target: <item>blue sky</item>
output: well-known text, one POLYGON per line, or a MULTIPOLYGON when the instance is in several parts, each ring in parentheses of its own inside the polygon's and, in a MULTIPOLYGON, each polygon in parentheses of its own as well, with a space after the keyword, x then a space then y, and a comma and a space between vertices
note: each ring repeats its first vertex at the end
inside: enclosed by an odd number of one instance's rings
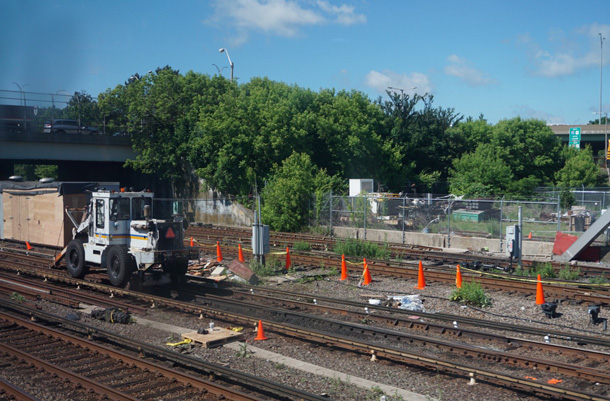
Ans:
MULTIPOLYGON (((562 0, 521 1, 475 0, 452 1, 376 0, 333 1, 329 0, 186 0, 173 1, 148 0, 1 0, 0 5, 0 90, 17 90, 16 81, 28 92, 69 93, 84 91, 94 96, 125 81, 136 72, 141 74, 168 65, 183 72, 192 71, 213 75, 220 71, 227 78, 230 73, 226 53, 219 53, 219 48, 227 48, 234 65, 234 76, 241 84, 260 76, 317 91, 326 88, 364 91, 372 99, 385 95, 387 87, 403 88, 405 93, 434 94, 434 106, 454 109, 462 115, 476 117, 482 114, 492 123, 512 117, 537 118, 553 124, 583 124, 598 117, 593 112, 599 111, 601 50, 599 33, 610 40, 610 24, 600 16, 608 11, 609 2, 601 0, 581 2, 562 0)), ((605 40, 603 46, 602 89, 602 112, 610 112, 610 42, 605 40)))

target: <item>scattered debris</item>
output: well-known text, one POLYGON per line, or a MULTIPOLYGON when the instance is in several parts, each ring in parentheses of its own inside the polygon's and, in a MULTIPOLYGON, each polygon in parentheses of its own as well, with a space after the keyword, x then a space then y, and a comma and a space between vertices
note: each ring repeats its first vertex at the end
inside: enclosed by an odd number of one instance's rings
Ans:
POLYGON ((103 320, 108 322, 115 323, 127 324, 131 322, 131 313, 123 310, 119 308, 108 308, 106 309, 96 309, 91 312, 91 316, 96 319, 103 320))
POLYGON ((383 302, 383 306, 402 309, 407 310, 418 312, 424 312, 423 301, 419 298, 419 294, 414 294, 416 295, 389 296, 387 301, 383 302))

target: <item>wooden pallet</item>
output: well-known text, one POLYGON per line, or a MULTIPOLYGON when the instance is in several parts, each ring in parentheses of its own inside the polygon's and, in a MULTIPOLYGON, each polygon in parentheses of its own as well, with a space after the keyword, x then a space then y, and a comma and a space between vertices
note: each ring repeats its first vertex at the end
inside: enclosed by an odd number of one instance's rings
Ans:
POLYGON ((200 334, 196 332, 185 333, 181 335, 183 338, 192 340, 193 342, 201 344, 204 348, 211 348, 220 346, 230 342, 241 340, 243 337, 243 333, 239 333, 228 329, 215 327, 213 332, 208 330, 208 334, 200 334))

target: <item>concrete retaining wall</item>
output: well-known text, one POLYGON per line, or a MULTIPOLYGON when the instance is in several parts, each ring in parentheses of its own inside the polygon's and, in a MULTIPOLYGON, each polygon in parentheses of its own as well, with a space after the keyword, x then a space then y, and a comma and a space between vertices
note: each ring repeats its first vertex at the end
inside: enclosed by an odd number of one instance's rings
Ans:
MULTIPOLYGON (((440 248, 479 251, 483 249, 491 253, 500 253, 500 242, 498 238, 493 239, 476 237, 467 237, 452 235, 450 239, 450 248, 447 243, 447 235, 416 232, 404 232, 404 243, 409 245, 426 246, 440 248)), ((523 255, 526 257, 546 257, 550 258, 552 256, 553 242, 546 242, 534 241, 523 239, 523 255)), ((395 243, 403 243, 403 233, 400 231, 395 231, 372 229, 366 229, 366 239, 372 241, 395 243)), ((364 229, 345 227, 333 227, 335 237, 342 238, 355 238, 364 239, 364 229)), ((506 244, 503 243, 504 251, 506 244)))
POLYGON ((193 221, 204 224, 210 224, 222 226, 229 226, 250 227, 253 222, 253 212, 236 201, 227 200, 216 192, 212 191, 205 191, 198 194, 197 199, 193 204, 194 212, 193 221))

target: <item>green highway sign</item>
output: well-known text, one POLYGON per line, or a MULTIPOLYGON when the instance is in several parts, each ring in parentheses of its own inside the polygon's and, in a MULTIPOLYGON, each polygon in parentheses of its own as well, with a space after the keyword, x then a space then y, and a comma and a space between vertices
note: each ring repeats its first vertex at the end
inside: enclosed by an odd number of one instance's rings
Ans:
POLYGON ((579 149, 580 148, 581 134, 581 128, 579 127, 574 127, 569 129, 569 146, 572 147, 579 149))

